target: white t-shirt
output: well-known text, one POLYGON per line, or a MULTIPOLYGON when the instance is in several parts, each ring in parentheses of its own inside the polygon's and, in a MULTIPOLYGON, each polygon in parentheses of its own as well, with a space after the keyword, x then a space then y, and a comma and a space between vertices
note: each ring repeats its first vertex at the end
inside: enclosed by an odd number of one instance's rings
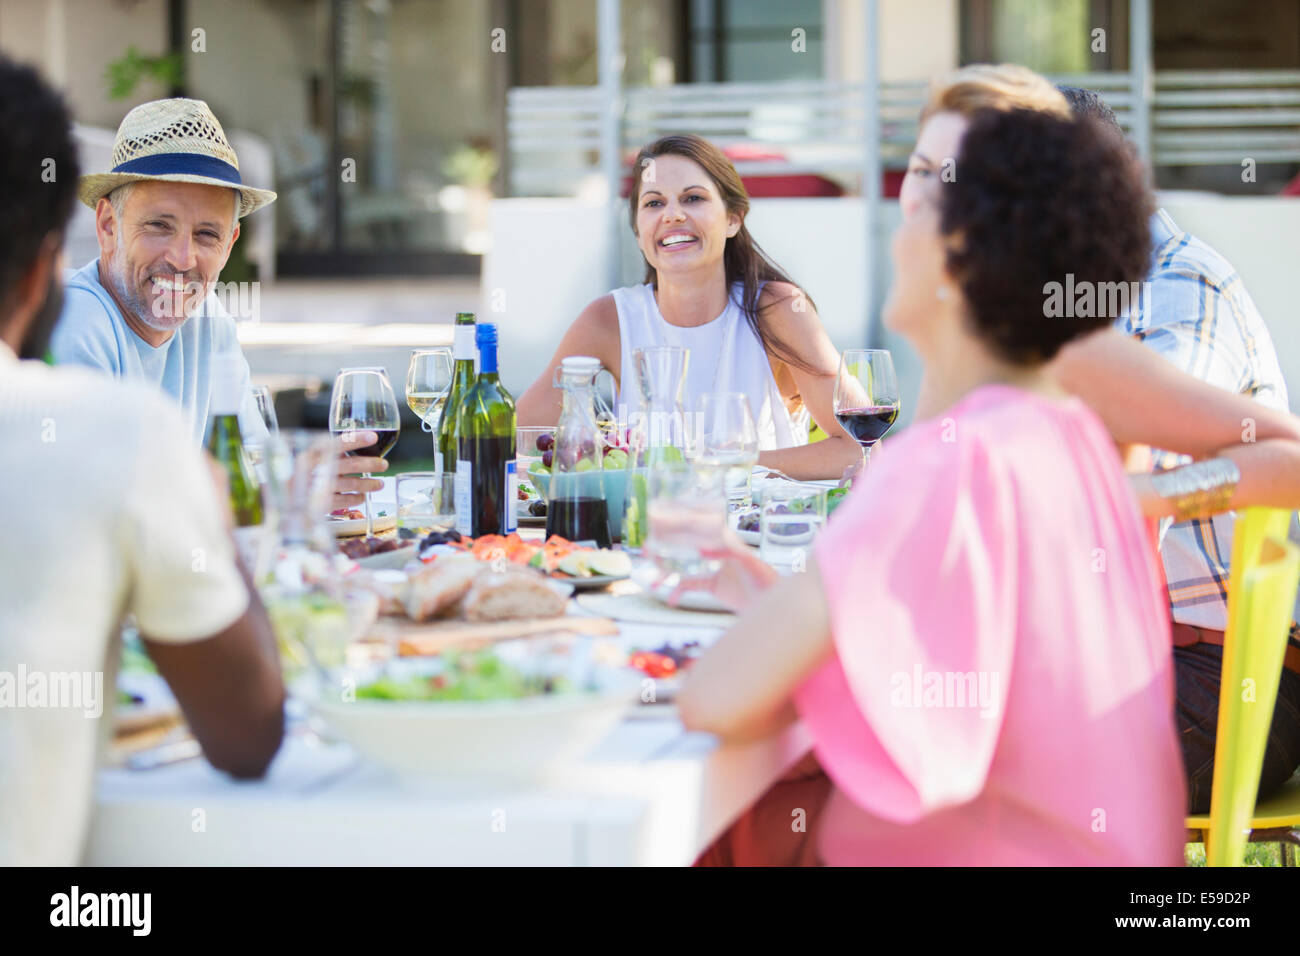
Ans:
POLYGON ((642 348, 671 345, 688 349, 689 354, 682 398, 683 409, 689 416, 700 411, 702 395, 712 392, 740 392, 747 396, 757 429, 760 451, 806 445, 809 425, 804 417, 797 423, 791 416, 775 380, 765 347, 749 326, 740 307, 743 289, 740 283, 734 283, 725 310, 713 320, 699 327, 673 326, 661 316, 652 286, 645 284, 613 290, 620 330, 620 390, 615 411, 622 420, 638 408, 635 351, 642 348))
POLYGON ((93 371, 19 361, 9 347, 0 342, 0 482, 5 490, 4 546, 0 553, 0 865, 77 865, 90 817, 98 746, 109 732, 116 700, 117 633, 124 615, 134 613, 141 633, 156 641, 191 642, 228 628, 248 607, 248 593, 234 563, 233 544, 224 526, 213 482, 177 407, 151 387, 114 382, 93 371))

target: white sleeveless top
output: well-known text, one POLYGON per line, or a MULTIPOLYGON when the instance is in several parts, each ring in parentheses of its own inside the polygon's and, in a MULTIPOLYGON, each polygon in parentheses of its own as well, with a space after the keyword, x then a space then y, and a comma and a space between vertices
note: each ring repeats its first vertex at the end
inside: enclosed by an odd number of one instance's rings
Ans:
POLYGON ((613 290, 620 330, 621 368, 616 413, 622 418, 637 408, 635 349, 662 346, 676 346, 690 349, 682 404, 688 414, 699 410, 702 395, 711 392, 740 392, 746 394, 756 421, 761 451, 807 444, 807 424, 799 429, 791 418, 776 383, 764 345, 750 327, 740 307, 744 286, 735 282, 723 314, 703 326, 681 327, 668 323, 660 313, 650 283, 613 290))

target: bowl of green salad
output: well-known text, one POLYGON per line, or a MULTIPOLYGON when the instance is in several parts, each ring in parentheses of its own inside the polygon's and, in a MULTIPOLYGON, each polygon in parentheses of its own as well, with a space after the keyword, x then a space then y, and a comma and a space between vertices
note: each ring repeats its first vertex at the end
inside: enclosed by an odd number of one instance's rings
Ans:
POLYGON ((636 702, 640 686, 638 675, 630 669, 591 665, 575 653, 547 657, 520 641, 496 645, 491 651, 447 653, 433 659, 398 659, 365 668, 333 671, 329 685, 322 679, 298 688, 319 716, 359 753, 422 787, 453 793, 514 789, 540 783, 581 758, 605 737, 636 702))

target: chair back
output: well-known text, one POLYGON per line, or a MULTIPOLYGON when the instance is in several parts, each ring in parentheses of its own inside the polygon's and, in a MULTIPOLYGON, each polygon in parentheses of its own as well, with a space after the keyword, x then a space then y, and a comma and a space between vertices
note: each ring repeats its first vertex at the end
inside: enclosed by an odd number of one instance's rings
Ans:
POLYGON ((1291 513, 1283 509, 1251 508, 1239 513, 1235 527, 1224 646, 1206 858, 1208 866, 1235 866, 1243 863, 1246 835, 1255 806, 1268 732, 1271 727, 1296 592, 1300 581, 1300 549, 1286 539, 1291 513))

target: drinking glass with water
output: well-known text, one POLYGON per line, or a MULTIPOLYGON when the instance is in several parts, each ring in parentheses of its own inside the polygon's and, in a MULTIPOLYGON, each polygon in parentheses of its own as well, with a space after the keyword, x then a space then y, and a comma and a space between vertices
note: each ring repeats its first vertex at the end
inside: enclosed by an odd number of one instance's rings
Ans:
POLYGON ((766 562, 783 571, 803 571, 810 556, 813 541, 827 520, 827 489, 816 485, 783 482, 780 486, 766 491, 760 513, 760 556, 766 562))

